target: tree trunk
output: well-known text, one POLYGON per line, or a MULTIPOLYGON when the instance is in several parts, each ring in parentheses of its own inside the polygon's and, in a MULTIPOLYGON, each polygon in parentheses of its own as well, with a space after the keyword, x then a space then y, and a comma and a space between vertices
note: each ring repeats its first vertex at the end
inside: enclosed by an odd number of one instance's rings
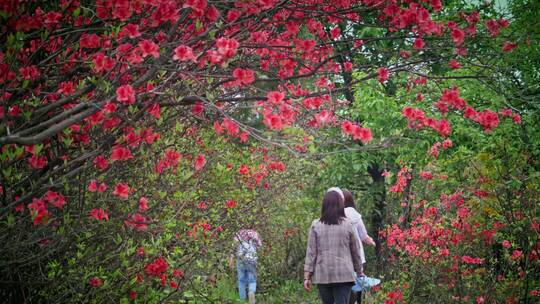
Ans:
POLYGON ((383 266, 381 252, 381 241, 379 236, 379 232, 383 230, 385 224, 384 220, 386 213, 386 188, 384 178, 382 175, 383 171, 380 167, 378 163, 373 163, 368 167, 368 171, 373 181, 372 185, 373 193, 374 207, 372 219, 372 228, 374 232, 373 237, 376 243, 375 251, 376 253, 377 264, 376 270, 377 274, 381 274, 383 266))

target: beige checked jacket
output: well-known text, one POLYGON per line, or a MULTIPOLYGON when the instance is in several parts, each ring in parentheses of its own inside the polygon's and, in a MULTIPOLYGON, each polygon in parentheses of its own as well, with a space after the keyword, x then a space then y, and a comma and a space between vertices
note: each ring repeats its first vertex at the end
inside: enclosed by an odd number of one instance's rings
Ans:
POLYGON ((347 282, 354 282, 356 278, 356 273, 360 274, 362 271, 359 240, 357 231, 351 222, 345 219, 340 225, 327 225, 315 220, 310 227, 304 267, 304 272, 309 272, 313 274, 313 283, 318 284, 338 283, 347 282))

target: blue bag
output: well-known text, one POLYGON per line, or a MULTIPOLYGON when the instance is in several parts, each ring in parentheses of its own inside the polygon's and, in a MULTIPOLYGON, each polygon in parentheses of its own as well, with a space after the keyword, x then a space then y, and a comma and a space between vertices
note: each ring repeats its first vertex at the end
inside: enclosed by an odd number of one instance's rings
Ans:
POLYGON ((376 278, 373 278, 365 276, 358 276, 356 280, 356 284, 352 287, 352 291, 357 292, 361 292, 366 291, 375 286, 379 284, 380 284, 381 280, 376 278))

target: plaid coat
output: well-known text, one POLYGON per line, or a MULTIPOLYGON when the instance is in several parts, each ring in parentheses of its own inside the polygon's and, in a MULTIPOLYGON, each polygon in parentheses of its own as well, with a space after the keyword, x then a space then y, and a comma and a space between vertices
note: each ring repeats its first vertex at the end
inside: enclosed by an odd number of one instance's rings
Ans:
POLYGON ((356 277, 356 273, 362 273, 362 268, 358 232, 349 220, 344 220, 340 225, 327 225, 315 220, 310 227, 304 267, 304 271, 314 274, 313 283, 321 284, 351 282, 355 282, 356 277))

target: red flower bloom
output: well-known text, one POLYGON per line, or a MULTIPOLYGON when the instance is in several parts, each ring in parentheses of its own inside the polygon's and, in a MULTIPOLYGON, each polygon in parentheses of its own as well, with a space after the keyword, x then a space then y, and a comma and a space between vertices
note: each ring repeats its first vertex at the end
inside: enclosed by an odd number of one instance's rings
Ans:
POLYGON ((120 39, 121 38, 126 36, 132 39, 141 36, 141 34, 139 31, 139 26, 135 24, 129 23, 123 27, 119 35, 120 39))
POLYGON ((117 96, 117 100, 122 103, 127 105, 135 103, 136 98, 135 96, 135 92, 132 86, 128 84, 129 85, 123 85, 117 88, 116 92, 117 96))
POLYGON ((204 12, 207 5, 207 1, 205 0, 186 0, 184 4, 183 3, 183 8, 191 8, 194 12, 199 13, 200 13, 204 12))
POLYGON ((248 174, 249 172, 249 167, 247 165, 243 164, 239 167, 238 172, 239 174, 244 175, 248 174))
POLYGON ((253 83, 255 79, 254 75, 254 71, 250 69, 246 69, 236 68, 233 72, 233 76, 236 80, 236 84, 241 86, 246 85, 253 83))
POLYGON ((483 263, 483 259, 481 258, 476 258, 465 255, 461 257, 462 262, 469 264, 481 264, 483 263))
POLYGON ((464 31, 456 27, 457 28, 453 28, 451 34, 453 40, 456 45, 456 46, 460 46, 464 41, 465 35, 464 31))
POLYGON ((249 134, 248 132, 244 132, 240 134, 239 137, 240 142, 242 143, 246 142, 249 138, 249 134))
POLYGON ((357 126, 355 126, 354 130, 352 135, 354 140, 361 140, 362 143, 365 144, 369 142, 373 139, 371 130, 368 128, 364 128, 357 126))
POLYGON ((220 38, 216 40, 216 45, 218 54, 222 55, 223 57, 228 58, 232 57, 236 55, 239 44, 235 39, 231 38, 220 38))
POLYGON ((105 56, 105 54, 101 52, 99 52, 93 55, 94 72, 99 73, 105 71, 109 71, 114 67, 115 63, 115 62, 112 58, 105 56))
POLYGON ((100 192, 100 193, 105 191, 107 187, 104 182, 98 185, 97 181, 94 179, 92 180, 91 180, 87 188, 88 191, 91 192, 100 192))
POLYGON ((22 79, 27 80, 35 80, 40 76, 40 72, 37 66, 33 65, 31 66, 23 67, 19 69, 19 73, 20 73, 22 79))
POLYGON ((413 48, 417 50, 420 50, 424 48, 425 44, 422 38, 420 37, 419 37, 415 39, 413 44, 413 48))
POLYGON ((109 220, 108 215, 104 209, 98 208, 100 209, 95 208, 90 211, 90 217, 95 219, 99 221, 100 220, 105 220, 105 221, 109 220))
POLYGON ((118 183, 117 185, 116 183, 115 189, 113 193, 113 195, 117 196, 123 199, 127 199, 129 196, 130 188, 127 184, 123 183, 118 183))
POLYGON ((173 269, 173 277, 178 278, 183 278, 184 276, 184 274, 182 270, 178 269, 173 269))
POLYGON ((65 204, 66 204, 65 197, 61 194, 52 191, 48 191, 43 197, 44 200, 48 203, 60 209, 62 209, 65 204))
POLYGON ((139 231, 142 231, 147 229, 147 223, 148 219, 137 212, 136 214, 130 215, 127 220, 124 221, 125 225, 129 227, 133 228, 139 231))
POLYGON ((88 48, 96 48, 100 47, 100 41, 101 43, 99 36, 95 34, 82 34, 80 38, 79 43, 81 49, 88 48))
POLYGON ((343 66, 345 71, 347 72, 351 72, 353 67, 353 63, 349 61, 348 61, 344 63, 343 66))
POLYGON ((386 82, 389 78, 389 72, 386 68, 382 67, 378 69, 378 79, 380 83, 382 83, 386 82))
POLYGON ((20 213, 24 212, 24 208, 25 208, 23 204, 19 204, 15 206, 15 211, 20 212, 20 213))
POLYGON ((492 37, 495 37, 499 35, 500 30, 500 26, 496 19, 491 19, 486 21, 486 26, 492 37))
POLYGON ((323 111, 315 115, 315 118, 318 124, 321 125, 325 125, 334 122, 335 118, 333 114, 330 112, 326 110, 323 110, 323 111))
POLYGON ((99 155, 94 159, 93 164, 94 162, 94 167, 99 170, 103 170, 107 169, 109 164, 107 160, 104 156, 100 155, 99 155))
POLYGON ((157 119, 160 119, 160 105, 156 103, 149 108, 148 113, 153 116, 157 119))
POLYGON ((197 62, 197 60, 195 56, 191 47, 185 46, 186 45, 181 45, 176 48, 175 47, 174 53, 173 60, 185 61, 192 60, 193 62, 197 62))
POLYGON ((285 93, 277 91, 271 91, 267 93, 267 97, 269 102, 275 104, 281 104, 283 101, 285 97, 285 93))
POLYGON ((443 149, 447 149, 453 146, 453 144, 452 140, 448 139, 445 139, 442 144, 443 148, 443 149))
POLYGON ((336 27, 330 30, 330 34, 332 38, 332 39, 336 39, 341 35, 341 31, 339 27, 336 27))
POLYGON ((453 59, 452 58, 449 62, 449 67, 452 69, 458 69, 462 66, 461 65, 457 60, 453 59))
POLYGON ((241 13, 240 11, 236 10, 229 10, 227 14, 227 15, 226 19, 227 23, 231 23, 235 21, 240 17, 241 13))
POLYGON ((355 125, 349 121, 345 121, 341 123, 341 128, 343 133, 347 135, 352 135, 354 131, 354 127, 355 125))
POLYGON ((284 127, 283 122, 280 116, 273 114, 269 113, 265 113, 264 119, 263 122, 269 129, 278 130, 280 130, 284 127))
POLYGON ((213 22, 217 20, 218 19, 220 14, 219 13, 218 9, 214 6, 213 5, 207 8, 205 15, 208 20, 213 22))
POLYGON ((66 96, 74 93, 75 91, 75 86, 73 82, 69 81, 64 81, 59 84, 59 88, 57 91, 57 93, 66 95, 66 96))
POLYGON ((133 157, 130 150, 128 148, 121 146, 114 146, 111 153, 111 160, 116 161, 124 161, 133 158, 133 157))
POLYGON ((103 285, 103 281, 100 279, 96 277, 94 277, 89 280, 89 284, 94 287, 98 287, 103 285))
POLYGON ((433 175, 429 172, 425 171, 420 172, 420 177, 424 179, 429 180, 433 178, 433 175))
POLYGON ((149 209, 148 203, 148 199, 145 197, 141 197, 139 200, 139 210, 140 212, 144 212, 149 209))
POLYGON ((223 120, 223 127, 227 130, 227 134, 231 136, 235 136, 239 134, 237 133, 240 133, 240 128, 236 122, 227 118, 226 118, 224 119, 223 120))
POLYGON ((516 48, 517 48, 518 45, 516 43, 512 43, 507 41, 505 41, 502 48, 503 52, 509 52, 516 48))
POLYGON ((269 164, 269 168, 270 170, 274 170, 281 171, 281 172, 285 171, 286 167, 284 163, 280 161, 276 162, 273 162, 269 164))
POLYGON ((166 272, 169 266, 167 262, 163 257, 159 257, 145 267, 145 273, 149 276, 159 277, 160 276, 166 272))
POLYGON ((159 46, 152 41, 145 39, 140 41, 139 41, 138 45, 140 50, 141 50, 142 56, 143 58, 151 55, 155 58, 159 58, 160 55, 159 50, 159 46))
POLYGON ((36 225, 42 224, 46 224, 50 215, 49 211, 48 211, 44 201, 42 200, 36 199, 34 198, 31 203, 27 206, 30 211, 31 211, 31 215, 33 216, 33 224, 36 225))
POLYGON ((226 202, 226 207, 231 209, 232 208, 233 208, 237 206, 237 202, 233 200, 230 200, 226 202))
POLYGON ((31 167, 35 169, 41 169, 45 167, 47 163, 47 158, 44 156, 32 155, 32 156, 28 158, 28 162, 31 167))
POLYGON ((517 124, 521 124, 521 116, 518 114, 513 114, 512 118, 513 122, 517 124))
POLYGON ((499 123, 499 121, 498 114, 488 109, 481 112, 478 112, 476 116, 475 115, 474 120, 484 127, 484 131, 487 132, 491 132, 493 128, 497 127, 499 123))
POLYGON ((194 104, 191 109, 192 114, 196 116, 200 116, 204 111, 205 108, 204 103, 199 101, 194 104))
POLYGON ((204 155, 200 154, 195 158, 195 165, 194 163, 195 170, 199 171, 200 170, 204 167, 206 163, 206 159, 204 155))

